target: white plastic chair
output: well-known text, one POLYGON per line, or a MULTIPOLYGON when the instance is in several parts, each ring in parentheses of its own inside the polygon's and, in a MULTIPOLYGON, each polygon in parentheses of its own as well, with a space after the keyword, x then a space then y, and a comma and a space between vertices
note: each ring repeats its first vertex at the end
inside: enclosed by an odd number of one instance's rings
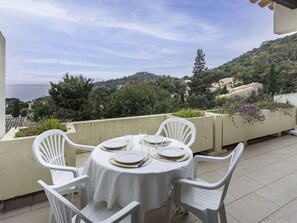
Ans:
POLYGON ((37 136, 33 143, 32 149, 35 160, 40 166, 50 169, 53 184, 58 185, 63 184, 74 178, 78 177, 82 171, 82 168, 78 168, 69 166, 66 166, 64 150, 65 144, 66 143, 71 147, 75 149, 79 149, 89 151, 93 151, 94 146, 90 146, 73 143, 63 131, 56 129, 52 129, 54 130, 49 130, 37 136))
POLYGON ((196 130, 195 125, 191 122, 185 119, 179 118, 171 118, 162 122, 156 134, 156 135, 160 135, 164 134, 166 137, 170 138, 175 139, 186 144, 186 145, 190 147, 194 142, 196 138, 196 130))
POLYGON ((90 181, 88 176, 84 175, 76 178, 69 182, 63 185, 57 186, 49 186, 40 180, 38 182, 43 188, 49 201, 51 210, 54 214, 55 219, 57 223, 69 223, 73 222, 78 223, 78 222, 93 223, 105 223, 124 222, 139 223, 143 222, 144 215, 142 211, 138 202, 134 201, 129 204, 122 209, 114 207, 111 209, 107 208, 104 202, 95 202, 92 198, 92 193, 91 188, 90 181), (83 196, 84 203, 80 210, 73 204, 61 195, 59 192, 64 191, 73 187, 77 187, 81 188, 81 196, 83 196))
POLYGON ((215 183, 209 183, 198 178, 192 179, 180 179, 175 182, 173 192, 173 196, 169 202, 167 209, 167 222, 171 222, 171 206, 174 201, 177 207, 184 207, 185 212, 189 211, 200 218, 204 223, 218 223, 218 215, 220 215, 220 223, 227 223, 224 201, 232 175, 238 163, 243 151, 244 147, 243 143, 240 143, 228 156, 222 157, 195 156, 193 160, 195 165, 195 172, 194 176, 196 176, 197 164, 201 161, 213 162, 215 163, 230 160, 228 171, 222 179, 215 183))

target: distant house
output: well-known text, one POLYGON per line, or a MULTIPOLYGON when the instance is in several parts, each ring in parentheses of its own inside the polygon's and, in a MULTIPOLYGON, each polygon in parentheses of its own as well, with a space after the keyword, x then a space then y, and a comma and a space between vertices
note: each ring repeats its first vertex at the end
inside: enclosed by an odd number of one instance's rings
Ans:
POLYGON ((263 84, 255 82, 247 85, 244 85, 237 87, 229 89, 228 88, 229 92, 230 93, 217 96, 220 98, 223 97, 229 97, 237 95, 240 96, 250 96, 253 92, 258 93, 259 90, 263 90, 263 84))
POLYGON ((240 83, 239 81, 235 80, 236 79, 232 77, 228 77, 226 78, 220 79, 218 82, 214 83, 212 83, 212 87, 210 89, 211 91, 215 91, 220 88, 223 88, 226 84, 226 87, 228 91, 234 88, 235 85, 240 83))

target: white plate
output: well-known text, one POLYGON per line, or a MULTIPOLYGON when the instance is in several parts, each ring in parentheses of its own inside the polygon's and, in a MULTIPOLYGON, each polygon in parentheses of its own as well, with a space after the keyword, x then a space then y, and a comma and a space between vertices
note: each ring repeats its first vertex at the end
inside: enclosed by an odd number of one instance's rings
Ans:
POLYGON ((114 140, 110 140, 102 143, 102 146, 108 149, 116 149, 124 147, 127 145, 127 141, 119 139, 116 140, 115 138, 114 140))
POLYGON ((124 151, 117 153, 114 157, 114 158, 117 162, 124 163, 128 163, 126 164, 133 163, 140 162, 140 161, 144 159, 144 158, 143 154, 139 151, 124 151))
POLYGON ((156 143, 159 144, 164 140, 164 137, 158 135, 154 136, 156 135, 149 135, 145 137, 144 140, 149 143, 154 144, 156 143))
POLYGON ((159 148, 157 149, 157 153, 162 156, 172 158, 176 158, 184 155, 185 153, 186 152, 182 149, 177 147, 167 146, 165 147, 159 148))

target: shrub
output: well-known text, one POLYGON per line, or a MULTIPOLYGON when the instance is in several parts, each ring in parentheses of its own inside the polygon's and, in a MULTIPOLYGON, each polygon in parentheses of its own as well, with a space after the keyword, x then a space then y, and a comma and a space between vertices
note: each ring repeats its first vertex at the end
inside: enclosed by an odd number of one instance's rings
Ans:
POLYGON ((195 109, 185 108, 183 109, 181 109, 174 114, 175 115, 179 117, 185 118, 189 118, 196 117, 204 116, 206 114, 203 111, 195 109))
POLYGON ((56 119, 45 119, 45 120, 38 122, 36 126, 27 128, 25 129, 21 129, 16 133, 15 137, 21 137, 32 136, 41 134, 41 133, 51 129, 59 129, 65 132, 67 129, 65 125, 65 124, 60 123, 60 121, 56 119))

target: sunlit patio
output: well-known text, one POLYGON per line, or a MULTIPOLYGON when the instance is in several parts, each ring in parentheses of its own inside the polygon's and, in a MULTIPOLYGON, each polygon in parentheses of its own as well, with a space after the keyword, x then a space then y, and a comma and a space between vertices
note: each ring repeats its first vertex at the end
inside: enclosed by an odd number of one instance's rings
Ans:
MULTIPOLYGON (((268 137, 252 142, 246 147, 241 160, 233 176, 229 190, 225 201, 228 220, 229 223, 236 222, 263 222, 267 223, 272 222, 296 222, 297 216, 296 208, 297 202, 297 192, 296 188, 297 180, 297 137, 289 135, 275 138, 268 137)), ((47 222, 49 207, 48 203, 43 193, 36 193, 29 196, 25 196, 18 199, 14 198, 5 203, 5 210, 0 212, 0 223, 17 222, 27 223, 36 222, 47 222)), ((199 173, 201 177, 211 182, 220 178, 225 171, 225 165, 211 165, 202 163, 199 167, 199 173)), ((145 222, 164 222, 165 206, 159 209, 151 211, 147 213, 145 222)), ((200 222, 200 220, 191 214, 182 216, 178 214, 174 216, 173 222, 200 222)), ((82 154, 77 156, 77 166, 83 166, 88 154, 82 154)))

